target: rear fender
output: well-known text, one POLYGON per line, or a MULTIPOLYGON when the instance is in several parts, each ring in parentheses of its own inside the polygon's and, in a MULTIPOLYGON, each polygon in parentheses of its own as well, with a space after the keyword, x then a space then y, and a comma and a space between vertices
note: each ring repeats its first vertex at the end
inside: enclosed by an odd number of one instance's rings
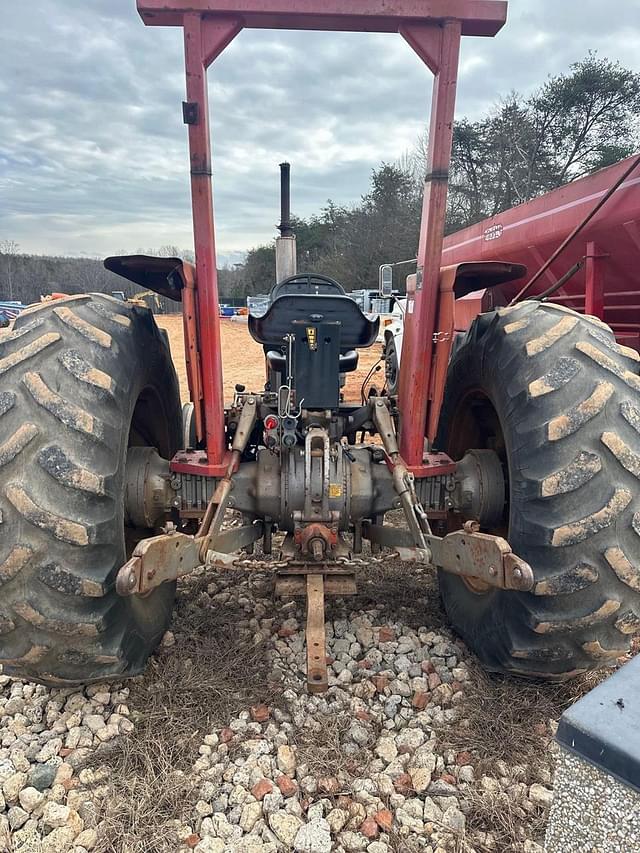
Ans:
POLYGON ((438 312, 434 336, 433 364, 430 376, 430 390, 427 417, 427 437, 431 447, 437 433, 439 418, 443 400, 450 357, 455 338, 456 318, 456 300, 483 289, 489 291, 499 285, 522 278, 527 272, 526 265, 490 260, 489 262, 467 262, 442 268, 440 278, 438 312))
POLYGON ((166 258, 142 255, 109 256, 104 262, 105 268, 148 290, 152 291, 182 304, 186 368, 190 397, 194 405, 195 430, 198 443, 204 441, 204 419, 203 388, 197 319, 198 315, 197 304, 196 270, 194 265, 179 258, 166 258))
POLYGON ((182 302, 182 291, 188 286, 187 281, 195 278, 195 269, 193 265, 179 258, 169 258, 141 255, 110 256, 104 260, 105 268, 146 289, 178 302, 182 302))

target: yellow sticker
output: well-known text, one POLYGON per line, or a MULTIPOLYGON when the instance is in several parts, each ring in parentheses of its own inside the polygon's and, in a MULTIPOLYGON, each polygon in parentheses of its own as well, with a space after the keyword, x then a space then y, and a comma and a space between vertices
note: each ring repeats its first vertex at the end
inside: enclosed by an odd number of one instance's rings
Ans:
POLYGON ((329 498, 338 498, 342 496, 342 484, 335 484, 331 483, 329 486, 329 498))
POLYGON ((314 327, 307 327, 306 331, 309 349, 312 351, 317 351, 317 329, 314 327))

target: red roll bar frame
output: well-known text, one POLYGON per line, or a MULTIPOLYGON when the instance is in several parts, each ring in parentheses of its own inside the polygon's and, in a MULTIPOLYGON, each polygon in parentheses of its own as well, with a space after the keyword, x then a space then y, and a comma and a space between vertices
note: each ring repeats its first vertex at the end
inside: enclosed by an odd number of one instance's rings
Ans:
POLYGON ((494 36, 506 22, 507 0, 137 0, 137 8, 146 25, 181 26, 184 30, 187 100, 182 108, 189 131, 192 201, 196 262, 195 299, 201 398, 193 401, 204 430, 206 453, 180 454, 171 466, 177 471, 222 477, 225 467, 224 405, 211 169, 211 152, 206 69, 243 28, 258 28, 368 32, 395 32, 400 33, 434 74, 428 157, 418 257, 418 273, 415 293, 408 296, 399 397, 401 417, 400 450, 408 466, 418 477, 430 468, 423 463, 425 430, 436 327, 441 259, 461 35, 494 36))

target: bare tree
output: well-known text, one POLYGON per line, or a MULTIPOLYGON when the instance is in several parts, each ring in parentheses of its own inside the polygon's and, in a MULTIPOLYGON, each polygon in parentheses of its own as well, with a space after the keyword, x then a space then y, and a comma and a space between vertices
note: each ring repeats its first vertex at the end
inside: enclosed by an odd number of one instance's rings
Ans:
MULTIPOLYGON (((590 52, 584 59, 571 65, 569 72, 551 77, 527 99, 512 91, 489 115, 473 122, 463 118, 455 124, 451 168, 448 219, 448 231, 454 231, 531 199, 554 188, 616 162, 633 153, 639 145, 637 114, 640 110, 640 74, 590 52)), ((417 173, 425 172, 427 139, 420 137, 414 152, 417 173)))

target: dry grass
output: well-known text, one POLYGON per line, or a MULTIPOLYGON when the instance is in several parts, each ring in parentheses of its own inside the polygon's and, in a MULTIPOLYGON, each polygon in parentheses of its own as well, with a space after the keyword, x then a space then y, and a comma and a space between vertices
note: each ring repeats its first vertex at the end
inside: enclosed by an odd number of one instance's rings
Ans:
POLYGON ((388 846, 391 853, 420 853, 424 850, 424 846, 419 846, 417 841, 400 836, 395 830, 388 833, 389 837, 388 846))
POLYGON ((204 609, 198 600, 206 587, 207 579, 197 578, 187 586, 178 600, 176 616, 176 645, 153 658, 145 676, 132 683, 129 703, 136 730, 96 754, 93 763, 106 766, 109 773, 110 792, 101 817, 103 824, 100 853, 174 853, 178 845, 175 821, 187 813, 197 797, 191 769, 204 735, 227 722, 231 716, 259 702, 273 703, 275 688, 268 683, 268 667, 265 646, 238 636, 237 621, 247 615, 232 608, 204 609))
MULTIPOLYGON (((477 853, 510 853, 522 850, 522 844, 527 839, 533 839, 541 843, 544 836, 547 818, 546 811, 537 808, 533 813, 525 811, 517 801, 506 792, 492 793, 473 788, 465 796, 471 807, 466 821, 467 830, 477 833, 491 833, 492 841, 486 844, 480 840, 481 836, 474 835, 473 850, 477 853)), ((466 853, 470 848, 465 839, 458 839, 459 853, 466 853)))
POLYGON ((369 760, 367 752, 376 742, 378 734, 377 727, 372 728, 369 742, 360 746, 352 752, 346 753, 344 747, 348 743, 351 749, 355 745, 347 735, 353 720, 348 714, 334 715, 322 715, 316 728, 298 727, 294 729, 290 736, 292 744, 296 747, 297 763, 307 765, 311 775, 317 779, 322 777, 346 780, 365 776, 369 760))
POLYGON ((358 576, 358 595, 353 600, 353 609, 365 610, 383 604, 386 617, 392 620, 396 619, 414 629, 424 626, 436 630, 446 624, 445 617, 440 605, 437 579, 433 570, 410 563, 402 563, 396 558, 391 557, 380 562, 372 562, 358 576))
MULTIPOLYGON (((557 684, 527 681, 512 677, 488 674, 477 665, 470 669, 470 678, 465 687, 458 725, 444 724, 437 729, 443 748, 472 752, 476 776, 497 776, 497 762, 504 761, 510 773, 514 765, 520 765, 527 785, 539 779, 539 772, 552 772, 553 758, 550 748, 552 733, 550 722, 557 720, 565 709, 607 677, 608 671, 591 673, 571 681, 557 684)), ((470 849, 468 835, 473 832, 472 849, 480 853, 521 851, 523 840, 533 839, 541 843, 548 817, 543 809, 525 809, 521 800, 510 792, 485 790, 477 785, 468 787, 464 795, 471 805, 467 815, 467 832, 464 838, 457 839, 456 853, 465 853, 470 849), (477 833, 491 833, 492 840, 485 845, 477 833)))
POLYGON ((524 764, 534 768, 549 762, 548 743, 551 737, 549 721, 558 719, 563 710, 589 691, 608 675, 608 671, 592 673, 564 683, 533 682, 513 677, 488 674, 478 665, 470 669, 470 680, 465 684, 464 703, 460 708, 460 723, 456 726, 445 725, 439 732, 445 745, 458 751, 469 751, 477 757, 479 770, 490 770, 496 761, 501 760, 509 765, 524 764))

